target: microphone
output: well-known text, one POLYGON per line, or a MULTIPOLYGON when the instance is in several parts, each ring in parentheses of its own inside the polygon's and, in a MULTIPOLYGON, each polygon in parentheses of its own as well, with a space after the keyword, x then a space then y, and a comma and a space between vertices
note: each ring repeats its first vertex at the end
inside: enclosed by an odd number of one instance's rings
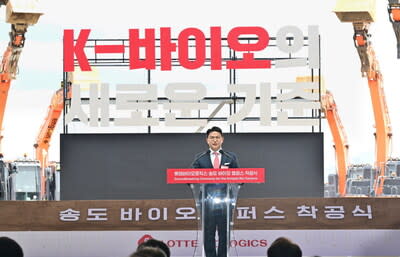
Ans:
POLYGON ((233 156, 232 156, 226 152, 221 149, 220 152, 222 154, 224 154, 231 159, 234 160, 233 156))

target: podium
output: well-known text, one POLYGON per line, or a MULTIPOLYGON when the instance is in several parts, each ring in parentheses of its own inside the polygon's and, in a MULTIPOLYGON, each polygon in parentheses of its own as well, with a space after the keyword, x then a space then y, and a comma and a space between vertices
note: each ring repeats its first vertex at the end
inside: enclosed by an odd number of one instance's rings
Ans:
POLYGON ((265 168, 229 168, 227 169, 167 169, 167 184, 180 184, 185 183, 189 184, 193 194, 197 211, 198 227, 197 236, 198 246, 194 251, 193 256, 212 257, 229 257, 231 233, 233 230, 233 215, 236 205, 238 194, 242 184, 247 183, 265 183, 265 168))

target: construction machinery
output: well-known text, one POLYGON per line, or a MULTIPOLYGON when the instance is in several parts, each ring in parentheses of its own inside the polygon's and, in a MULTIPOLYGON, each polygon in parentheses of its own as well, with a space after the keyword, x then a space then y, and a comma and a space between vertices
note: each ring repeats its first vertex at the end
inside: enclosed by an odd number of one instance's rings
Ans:
POLYGON ((295 82, 308 82, 320 80, 321 86, 321 108, 329 126, 333 138, 336 160, 336 174, 330 174, 328 177, 328 184, 326 184, 324 189, 326 197, 331 197, 344 196, 346 192, 346 186, 348 162, 348 149, 349 147, 347 137, 339 115, 337 106, 332 93, 325 89, 323 78, 306 76, 304 77, 297 77, 295 82))
POLYGON ((389 16, 389 19, 392 24, 395 34, 397 42, 397 58, 400 58, 400 0, 388 0, 388 8, 387 8, 389 16))
POLYGON ((350 165, 348 161, 348 153, 349 147, 346 134, 339 115, 337 107, 332 94, 328 91, 321 95, 321 100, 322 108, 329 125, 333 137, 336 156, 336 162, 337 174, 331 174, 328 178, 328 187, 325 187, 325 191, 328 192, 328 196, 338 196, 342 197, 347 196, 369 196, 373 188, 373 182, 376 175, 376 169, 368 164, 360 164, 350 165), (336 191, 329 190, 329 186, 334 188, 336 191))
POLYGON ((392 196, 400 197, 400 159, 396 158, 391 158, 386 162, 385 167, 385 172, 383 175, 379 176, 375 184, 375 187, 376 195, 381 196, 387 196, 394 197, 392 196))
POLYGON ((38 161, 34 160, 30 160, 26 158, 14 161, 9 163, 8 166, 9 177, 8 178, 8 200, 40 200, 40 187, 41 189, 40 180, 40 165, 38 161))
POLYGON ((357 164, 349 166, 347 172, 346 187, 346 191, 345 196, 350 197, 348 196, 354 197, 352 196, 362 197, 371 196, 373 191, 375 178, 376 174, 376 168, 369 164, 357 164))
MULTIPOLYGON (((376 191, 382 196, 394 196, 392 195, 400 196, 400 159, 391 159, 386 163, 385 170, 385 177, 380 177, 376 183, 376 191)), ((389 19, 392 24, 393 30, 394 30, 397 43, 397 58, 400 58, 400 0, 388 0, 388 9, 389 19)))
POLYGON ((378 177, 385 177, 385 164, 389 158, 389 148, 392 134, 390 120, 386 102, 383 86, 382 76, 380 71, 378 62, 370 39, 371 37, 368 31, 371 23, 375 20, 375 0, 338 0, 335 12, 341 22, 352 22, 354 30, 353 40, 361 62, 361 73, 363 77, 367 77, 374 115, 375 125, 375 143, 376 147, 375 154, 375 166, 377 170, 377 175, 373 179, 375 183, 374 193, 379 196, 381 193, 376 184, 378 177))
POLYGON ((3 123, 8 95, 12 79, 15 79, 18 72, 18 61, 25 43, 25 34, 29 26, 36 24, 41 14, 36 0, 0 0, 0 6, 6 5, 6 22, 11 24, 11 30, 9 34, 10 39, 7 47, 4 53, 0 66, 0 160, 0 199, 37 199, 39 191, 35 180, 27 179, 32 177, 27 174, 36 174, 37 168, 35 165, 20 165, 20 161, 9 163, 3 162, 2 144, 3 132, 2 134, 3 123), (24 187, 19 186, 29 180, 31 184, 24 187), (25 195, 23 198, 21 194, 25 195))
POLYGON ((7 200, 8 198, 8 170, 7 165, 1 157, 0 162, 0 200, 7 200))
POLYGON ((49 163, 48 156, 48 152, 50 145, 51 138, 57 123, 63 111, 64 105, 64 90, 63 86, 56 91, 52 97, 45 120, 42 124, 38 134, 34 145, 36 154, 36 160, 38 160, 40 164, 41 170, 41 193, 40 195, 41 199, 46 199, 50 200, 54 199, 55 195, 54 189, 55 187, 54 183, 58 182, 57 163, 49 163))
POLYGON ((0 65, 0 153, 2 153, 1 145, 3 121, 5 112, 7 99, 11 81, 16 78, 19 58, 25 43, 25 34, 29 26, 36 24, 39 18, 42 13, 37 9, 34 1, 2 0, 4 1, 0 1, 0 5, 6 5, 6 21, 11 24, 11 30, 9 34, 10 39, 7 48, 4 53, 2 61, 0 65))
POLYGON ((34 145, 36 157, 36 160, 40 163, 41 173, 40 179, 41 183, 41 188, 40 199, 47 200, 59 200, 60 171, 60 167, 59 163, 49 161, 48 155, 51 139, 59 119, 64 109, 64 99, 71 99, 72 95, 71 87, 73 82, 83 85, 88 85, 92 83, 99 84, 98 72, 95 68, 93 71, 84 73, 80 71, 71 72, 67 73, 67 84, 65 87, 62 81, 61 86, 53 95, 48 108, 47 114, 41 126, 34 145))
POLYGON ((336 156, 336 167, 337 171, 334 177, 330 178, 329 179, 331 183, 334 183, 336 191, 338 196, 344 196, 346 192, 346 183, 348 163, 348 147, 347 136, 339 116, 336 104, 333 97, 332 93, 326 90, 326 94, 321 94, 321 101, 322 109, 328 122, 333 139, 336 156))
MULTIPOLYGON (((376 174, 376 169, 370 165, 366 164, 350 165, 348 159, 348 152, 349 148, 347 136, 340 118, 337 106, 332 93, 322 86, 321 93, 321 107, 329 126, 333 138, 336 160, 336 165, 337 173, 328 175, 328 182, 324 187, 325 197, 339 197, 350 196, 365 197, 370 195, 371 191, 373 191, 373 179, 376 174)), ((295 80, 298 82, 308 82, 312 81, 311 77, 299 77, 295 80)), ((316 81, 319 78, 315 78, 316 81)))

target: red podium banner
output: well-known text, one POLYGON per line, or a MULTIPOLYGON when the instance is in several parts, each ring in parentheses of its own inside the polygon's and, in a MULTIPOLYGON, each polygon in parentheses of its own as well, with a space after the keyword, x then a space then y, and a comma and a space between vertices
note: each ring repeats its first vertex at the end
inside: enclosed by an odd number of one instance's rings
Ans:
POLYGON ((225 168, 223 169, 167 169, 167 184, 193 183, 265 183, 265 168, 225 168))

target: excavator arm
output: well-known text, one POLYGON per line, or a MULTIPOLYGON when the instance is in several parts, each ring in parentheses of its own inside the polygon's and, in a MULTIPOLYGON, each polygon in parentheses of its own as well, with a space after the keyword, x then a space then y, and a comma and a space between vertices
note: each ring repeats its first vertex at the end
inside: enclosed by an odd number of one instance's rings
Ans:
POLYGON ((361 72, 363 77, 367 77, 368 83, 374 115, 375 125, 375 141, 376 149, 375 158, 376 162, 375 165, 378 169, 378 175, 384 175, 384 166, 390 155, 390 143, 392 135, 389 113, 386 102, 386 98, 384 92, 382 75, 381 75, 378 62, 370 40, 370 34, 368 33, 369 23, 365 22, 353 22, 354 32, 354 43, 360 58, 361 64, 361 72))
MULTIPOLYGON (((339 115, 337 106, 334 100, 333 94, 327 90, 325 88, 322 77, 320 80, 321 86, 321 107, 330 128, 334 143, 333 147, 335 148, 337 177, 335 185, 335 194, 339 194, 339 196, 345 196, 346 192, 346 186, 348 163, 348 142, 346 134, 339 115)), ((295 82, 310 82, 318 80, 318 77, 313 77, 307 76, 305 77, 297 77, 295 82)))
POLYGON ((62 113, 63 109, 63 88, 61 88, 56 91, 52 97, 45 120, 42 124, 34 146, 36 150, 36 157, 39 161, 43 167, 47 163, 43 161, 45 158, 45 154, 48 150, 52 135, 58 120, 62 113))
POLYGON ((45 170, 48 165, 48 151, 50 144, 51 138, 57 123, 63 111, 64 103, 63 86, 53 94, 50 105, 49 105, 47 114, 45 119, 41 126, 34 145, 36 154, 36 159, 40 162, 41 172, 41 199, 43 199, 45 195, 45 179, 46 181, 45 170))
POLYGON ((383 82, 377 59, 370 39, 371 37, 368 31, 371 23, 374 22, 376 5, 374 0, 338 0, 334 11, 341 22, 352 22, 354 30, 353 40, 361 62, 361 73, 363 77, 367 77, 373 110, 375 123, 375 143, 376 147, 375 154, 375 166, 378 170, 378 176, 384 174, 384 166, 389 157, 389 151, 391 138, 392 134, 390 120, 383 87, 383 82))
MULTIPOLYGON (((8 92, 11 84, 11 80, 15 78, 17 72, 17 68, 18 62, 23 46, 24 46, 26 27, 20 26, 11 25, 10 40, 8 46, 3 55, 3 58, 0 67, 0 129, 2 129, 7 100, 8 96, 8 92), (18 27, 19 30, 15 29, 18 27)), ((1 140, 3 136, 0 130, 0 147, 1 145, 1 140)), ((0 150, 1 153, 1 147, 0 150)))
POLYGON ((336 155, 336 163, 338 179, 338 190, 339 196, 344 196, 346 192, 346 185, 348 162, 348 149, 347 136, 338 113, 337 107, 332 94, 328 90, 325 94, 321 95, 321 99, 322 109, 328 122, 331 132, 333 138, 336 155))
POLYGON ((395 34, 397 42, 397 58, 400 58, 400 0, 389 0, 388 7, 388 9, 389 19, 392 24, 395 34))
POLYGON ((7 48, 4 53, 0 66, 0 153, 2 156, 1 141, 3 137, 2 129, 8 94, 12 80, 16 78, 19 58, 25 43, 25 36, 28 26, 35 24, 42 13, 34 11, 27 13, 25 8, 22 12, 19 8, 23 7, 18 2, 10 0, 0 0, 0 5, 7 5, 6 16, 6 21, 11 24, 11 30, 9 34, 10 38, 7 48))
MULTIPOLYGON (((361 72, 363 77, 367 77, 373 110, 375 123, 375 167, 378 169, 374 179, 375 181, 374 190, 376 195, 380 195, 378 183, 378 178, 385 176, 385 164, 389 158, 392 133, 390 120, 383 87, 383 81, 379 66, 370 38, 371 36, 368 31, 370 24, 374 22, 376 5, 375 0, 338 0, 335 8, 335 12, 341 22, 352 22, 354 30, 353 40, 361 62, 361 72)), ((399 2, 389 0, 391 19, 393 19, 395 31, 397 33, 398 24, 397 21, 399 14, 394 5, 399 2)))

